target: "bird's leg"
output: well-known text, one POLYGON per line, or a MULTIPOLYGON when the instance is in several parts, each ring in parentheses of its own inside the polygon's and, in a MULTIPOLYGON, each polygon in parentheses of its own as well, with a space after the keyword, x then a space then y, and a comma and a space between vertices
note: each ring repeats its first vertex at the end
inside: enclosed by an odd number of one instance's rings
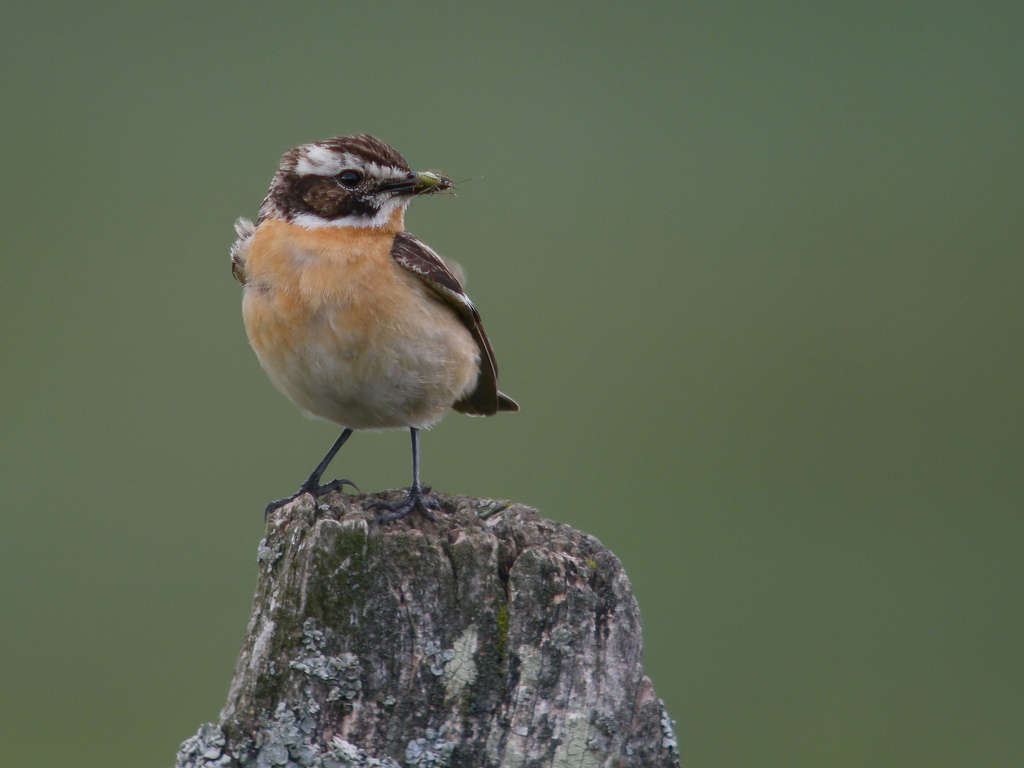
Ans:
POLYGON ((320 479, 337 452, 353 433, 353 429, 345 428, 336 440, 327 453, 295 494, 272 502, 266 506, 265 519, 273 512, 305 493, 313 494, 314 500, 331 491, 341 490, 346 484, 358 490, 357 486, 351 481, 347 479, 335 480, 329 483, 321 485, 320 479))
POLYGON ((410 427, 412 449, 413 471, 413 482, 409 489, 406 498, 396 503, 376 502, 372 505, 374 508, 386 510, 376 518, 376 522, 381 523, 393 521, 404 517, 414 510, 419 510, 424 517, 431 520, 436 520, 431 511, 439 507, 437 500, 430 496, 430 488, 421 484, 419 466, 420 460, 418 428, 410 427))

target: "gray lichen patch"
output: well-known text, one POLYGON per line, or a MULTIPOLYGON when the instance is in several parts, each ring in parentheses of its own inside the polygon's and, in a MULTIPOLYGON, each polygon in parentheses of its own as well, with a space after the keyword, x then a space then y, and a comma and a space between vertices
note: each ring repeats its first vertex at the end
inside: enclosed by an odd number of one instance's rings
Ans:
POLYGON ((226 752, 227 744, 226 738, 219 726, 213 723, 205 723, 199 727, 198 732, 183 742, 178 751, 175 764, 176 768, 231 768, 237 764, 232 755, 226 752))
POLYGON ((265 724, 248 738, 229 750, 226 738, 220 727, 212 723, 203 724, 195 735, 186 740, 178 751, 175 768, 273 768, 277 766, 288 768, 400 768, 400 764, 389 757, 375 757, 340 737, 335 737, 326 744, 319 743, 314 736, 315 724, 309 716, 300 717, 282 702, 265 724))
POLYGON ((317 628, 316 620, 309 618, 303 624, 302 643, 303 653, 297 658, 289 662, 289 667, 299 671, 328 685, 327 702, 345 700, 350 701, 359 695, 361 688, 361 670, 358 658, 352 653, 344 653, 337 655, 329 655, 325 653, 326 639, 324 631, 317 628))
POLYGON ((257 550, 257 562, 259 566, 265 568, 273 566, 283 555, 282 550, 278 547, 272 547, 268 545, 266 537, 259 542, 257 550))
POLYGON ((399 768, 399 764, 389 757, 379 758, 371 757, 362 749, 338 737, 331 739, 331 752, 324 760, 324 768, 399 768))
POLYGON ((422 737, 410 740, 407 745, 404 756, 404 765, 422 768, 447 768, 451 763, 452 756, 457 744, 446 738, 446 728, 436 730, 432 728, 427 728, 422 737))
POLYGON ((671 719, 667 711, 664 706, 664 702, 659 699, 658 702, 661 714, 660 721, 662 732, 662 746, 671 753, 678 754, 678 742, 674 731, 675 721, 671 719))
POLYGON ((455 649, 443 649, 440 643, 435 640, 431 640, 426 643, 424 649, 424 658, 431 674, 437 677, 444 675, 446 666, 455 656, 455 649))
POLYGON ((564 732, 555 753, 552 765, 561 768, 600 768, 601 762, 601 756, 590 749, 589 737, 590 733, 590 726, 586 715, 577 713, 566 717, 564 724, 564 732))
POLYGON ((478 633, 475 626, 470 626, 455 640, 452 656, 447 661, 444 668, 444 679, 446 691, 446 699, 454 699, 461 695, 464 690, 475 682, 477 675, 477 668, 474 659, 478 646, 478 633))

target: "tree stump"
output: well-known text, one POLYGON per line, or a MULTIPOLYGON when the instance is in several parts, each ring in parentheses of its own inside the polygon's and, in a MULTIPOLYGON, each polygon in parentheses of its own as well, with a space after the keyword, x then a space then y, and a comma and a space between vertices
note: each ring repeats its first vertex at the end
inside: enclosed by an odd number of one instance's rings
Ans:
POLYGON ((370 504, 383 495, 332 495, 316 508, 308 495, 275 512, 258 550, 258 582, 247 632, 219 723, 206 723, 178 749, 176 768, 300 766, 322 768, 425 766, 531 768, 535 766, 645 768, 680 765, 673 724, 641 667, 641 622, 630 584, 619 560, 594 537, 544 519, 527 506, 493 500, 439 495, 443 508, 432 522, 415 513, 396 523, 376 525, 370 504))

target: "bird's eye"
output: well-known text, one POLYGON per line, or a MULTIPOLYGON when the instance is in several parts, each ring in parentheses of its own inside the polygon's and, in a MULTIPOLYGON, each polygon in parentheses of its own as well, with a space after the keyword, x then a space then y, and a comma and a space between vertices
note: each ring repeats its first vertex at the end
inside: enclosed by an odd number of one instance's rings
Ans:
POLYGON ((360 172, 353 170, 345 170, 339 174, 338 179, 342 185, 348 188, 353 188, 359 184, 363 177, 360 172))

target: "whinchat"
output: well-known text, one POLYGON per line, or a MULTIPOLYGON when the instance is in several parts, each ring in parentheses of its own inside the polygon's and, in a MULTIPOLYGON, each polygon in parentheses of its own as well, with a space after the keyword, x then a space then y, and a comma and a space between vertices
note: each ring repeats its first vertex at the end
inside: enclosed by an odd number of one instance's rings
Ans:
POLYGON ((272 383, 304 412, 344 427, 338 439, 295 494, 267 505, 267 514, 307 492, 316 498, 351 481, 319 482, 329 463, 354 430, 409 428, 412 442, 413 476, 407 496, 397 504, 379 503, 381 522, 401 518, 416 509, 428 517, 437 503, 420 481, 418 431, 439 421, 448 408, 476 416, 519 410, 516 402, 497 389, 497 364, 478 312, 460 284, 461 269, 404 229, 404 211, 413 197, 453 189, 452 179, 433 171, 412 171, 403 156, 391 146, 370 135, 352 135, 304 144, 284 152, 255 222, 238 218, 235 227, 238 237, 231 249, 232 274, 243 286, 242 316, 250 344, 272 383))

